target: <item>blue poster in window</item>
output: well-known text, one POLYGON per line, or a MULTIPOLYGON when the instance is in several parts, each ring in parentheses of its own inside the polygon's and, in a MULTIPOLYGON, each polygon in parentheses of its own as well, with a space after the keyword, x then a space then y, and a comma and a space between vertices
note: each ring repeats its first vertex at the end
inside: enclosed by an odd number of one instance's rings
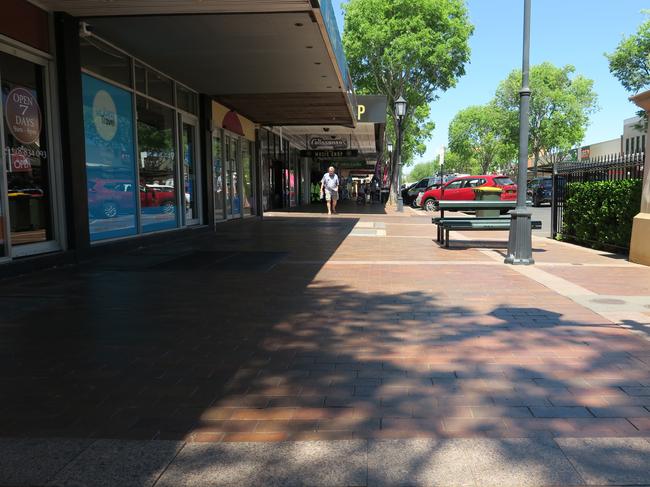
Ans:
POLYGON ((133 235, 137 234, 136 205, 136 198, 139 193, 136 187, 133 108, 132 93, 82 73, 83 105, 90 240, 95 241, 133 235))

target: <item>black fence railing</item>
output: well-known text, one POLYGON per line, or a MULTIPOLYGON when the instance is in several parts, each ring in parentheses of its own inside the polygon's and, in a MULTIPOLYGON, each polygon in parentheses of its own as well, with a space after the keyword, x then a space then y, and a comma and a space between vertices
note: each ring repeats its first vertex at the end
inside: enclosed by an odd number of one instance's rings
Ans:
POLYGON ((554 165, 553 178, 553 191, 551 225, 553 238, 559 236, 571 238, 575 235, 563 235, 563 218, 565 203, 570 196, 570 183, 579 182, 602 181, 632 179, 643 179, 645 153, 633 153, 635 154, 605 156, 585 161, 558 163, 554 165))

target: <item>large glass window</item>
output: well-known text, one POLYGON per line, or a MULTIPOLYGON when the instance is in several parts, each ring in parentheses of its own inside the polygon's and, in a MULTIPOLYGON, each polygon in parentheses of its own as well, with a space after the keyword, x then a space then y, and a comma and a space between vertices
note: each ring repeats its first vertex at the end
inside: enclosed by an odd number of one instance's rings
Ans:
POLYGON ((183 164, 184 197, 185 215, 185 223, 188 224, 196 223, 198 216, 198 205, 197 196, 199 189, 197 186, 197 173, 195 149, 195 126, 187 123, 182 123, 183 164))
POLYGON ((214 206, 215 220, 221 220, 225 218, 224 211, 224 185, 222 171, 222 143, 220 131, 214 131, 212 139, 213 178, 214 206))
POLYGON ((189 113, 193 114, 198 115, 198 95, 194 92, 189 90, 183 86, 178 83, 176 87, 177 107, 189 113))
POLYGON ((136 62, 135 65, 135 82, 137 91, 171 105, 173 102, 173 84, 172 80, 163 75, 136 62))
POLYGON ((232 218, 241 216, 240 177, 239 168, 238 139, 232 136, 225 136, 226 150, 225 166, 226 182, 226 213, 228 218, 232 218))
POLYGON ((131 69, 130 58, 125 54, 113 48, 107 44, 94 37, 86 37, 80 39, 80 45, 81 63, 82 67, 105 78, 112 80, 127 86, 131 86, 131 69))
MULTIPOLYGON (((1 208, 2 223, 8 215, 12 247, 53 240, 53 233, 51 211, 51 190, 50 177, 51 154, 48 149, 47 132, 47 119, 44 80, 44 68, 40 65, 0 52, 0 69, 3 121, 4 125, 3 156, 7 173, 8 210, 1 208)), ((0 233, 4 245, 4 227, 0 233)), ((2 246, 1 255, 5 254, 5 245, 2 246)), ((0 186, 0 192, 5 191, 0 186)))
POLYGON ((242 171, 243 193, 243 211, 245 216, 252 215, 254 206, 252 183, 252 160, 250 147, 251 143, 246 140, 242 140, 242 171))
POLYGON ((140 198, 142 230, 147 232, 173 228, 177 227, 177 204, 178 198, 176 188, 176 155, 174 131, 174 111, 159 104, 138 96, 137 103, 138 164, 140 180, 140 198))
MULTIPOLYGON (((200 154, 197 148, 199 133, 194 115, 198 113, 198 94, 145 64, 94 36, 80 39, 83 77, 84 114, 90 234, 91 241, 134 235, 143 232, 151 232, 200 223, 200 154)), ((222 192, 225 187, 220 180, 215 183, 215 191, 222 192)), ((214 159, 221 175, 221 156, 214 159)), ((215 211, 219 212, 219 203, 224 198, 215 198, 215 211)), ((217 139, 216 144, 221 153, 221 141, 217 139)))
POLYGON ((134 156, 134 136, 132 94, 128 91, 84 74, 82 78, 88 201, 90 241, 133 235, 137 233, 136 202, 137 195, 134 156))

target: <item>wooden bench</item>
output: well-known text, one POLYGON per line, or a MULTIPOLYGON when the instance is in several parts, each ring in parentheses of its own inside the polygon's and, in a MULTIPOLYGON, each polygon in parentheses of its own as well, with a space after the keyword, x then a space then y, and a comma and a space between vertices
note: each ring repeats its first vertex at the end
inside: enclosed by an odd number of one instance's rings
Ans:
MULTIPOLYGON (((497 218, 450 218, 438 219, 437 225, 442 232, 442 241, 438 240, 448 248, 449 246, 449 234, 451 230, 462 231, 488 231, 509 230, 511 222, 510 217, 503 218, 498 216, 497 218)), ((532 221, 530 226, 534 229, 542 229, 542 221, 532 221)))

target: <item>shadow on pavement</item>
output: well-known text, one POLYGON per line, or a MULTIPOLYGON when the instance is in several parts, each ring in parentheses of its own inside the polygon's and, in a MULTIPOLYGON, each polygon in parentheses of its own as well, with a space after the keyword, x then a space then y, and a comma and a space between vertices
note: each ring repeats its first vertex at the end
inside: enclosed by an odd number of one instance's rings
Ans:
MULTIPOLYGON (((217 233, 167 248, 157 247, 100 260, 83 266, 1 282, 1 295, 15 303, 1 319, 2 436, 183 440, 194 442, 244 442, 296 440, 531 438, 544 442, 555 436, 639 436, 630 416, 648 414, 649 402, 634 389, 649 386, 649 347, 618 326, 599 321, 576 305, 565 303, 548 290, 539 289, 533 306, 520 304, 531 298, 528 289, 498 288, 510 274, 499 267, 479 279, 434 280, 429 269, 385 269, 368 265, 322 266, 345 240, 357 219, 279 218, 225 225, 217 233)), ((504 442, 494 446, 506 469, 534 465, 541 481, 551 482, 556 472, 539 460, 539 451, 504 442)), ((404 460, 407 475, 414 479, 435 467, 444 444, 433 441, 404 460)), ((255 450, 251 446, 204 457, 205 469, 244 465, 255 450)), ((352 442, 345 451, 346 458, 368 455, 367 442, 352 442)), ((317 460, 288 463, 284 475, 295 476, 317 460)), ((283 456, 271 455, 264 460, 269 468, 283 456)), ((352 476, 363 475, 365 465, 354 466, 352 476)))

